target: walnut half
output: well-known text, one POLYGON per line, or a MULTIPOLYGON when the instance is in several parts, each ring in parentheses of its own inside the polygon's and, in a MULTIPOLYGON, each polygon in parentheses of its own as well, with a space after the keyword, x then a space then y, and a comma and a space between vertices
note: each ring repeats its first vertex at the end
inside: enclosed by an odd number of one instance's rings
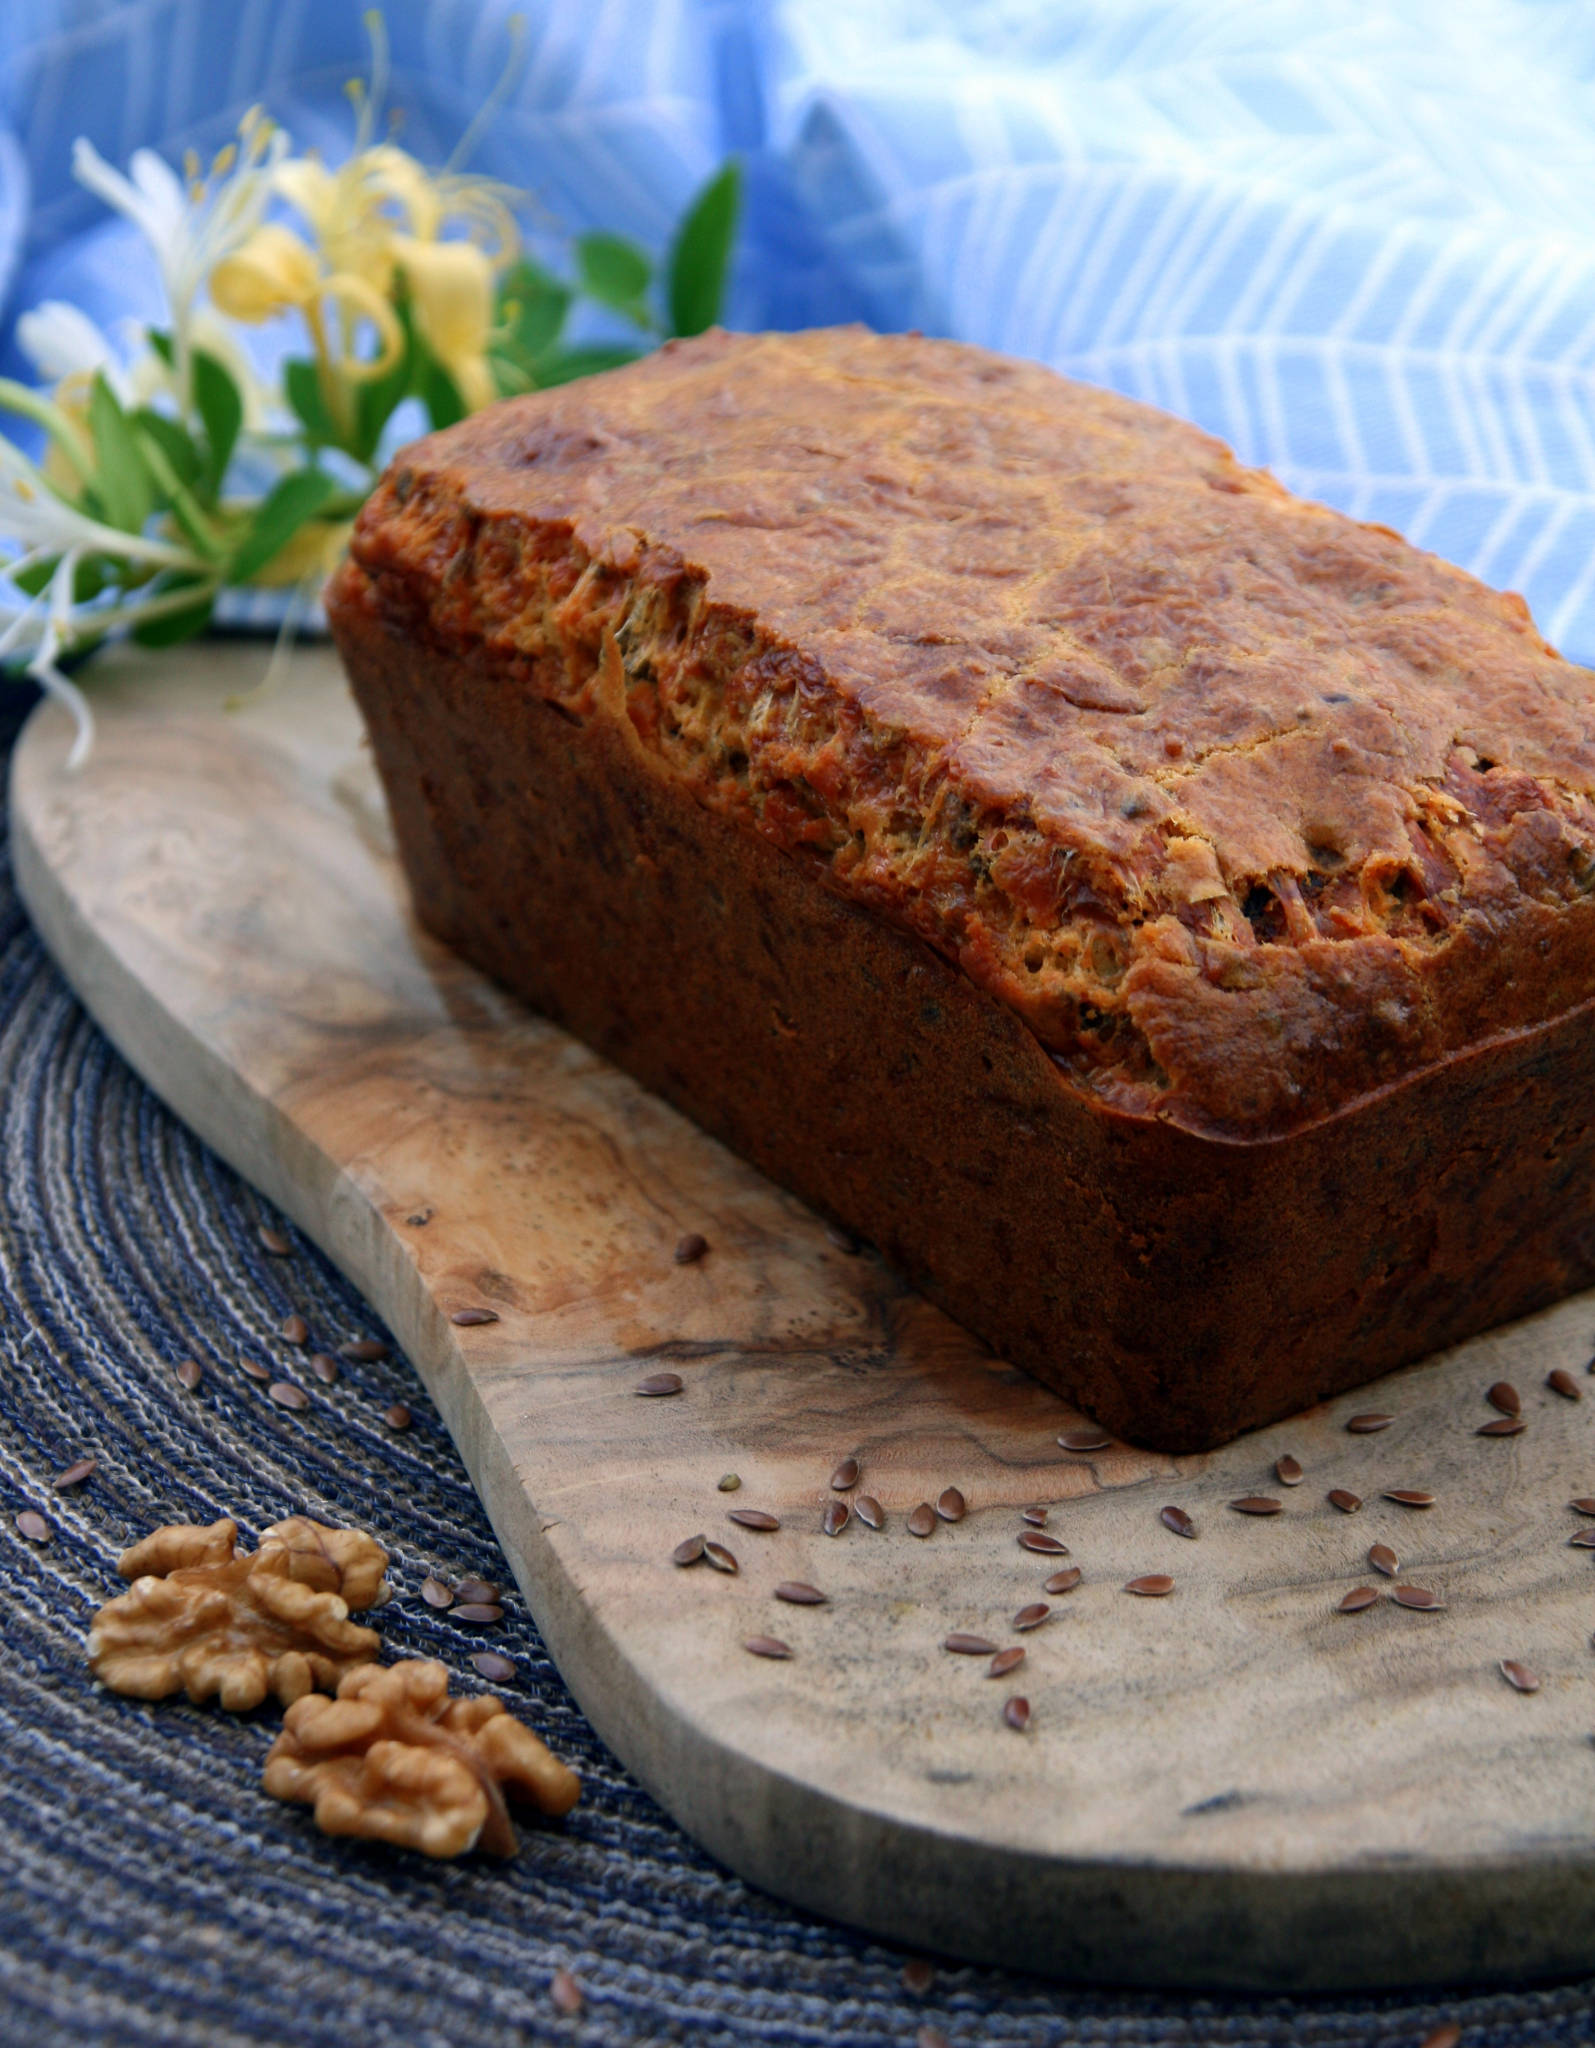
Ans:
POLYGON ((286 1707, 318 1687, 329 1692, 348 1672, 375 1659, 380 1645, 376 1632, 350 1622, 349 1609, 370 1607, 380 1594, 388 1556, 370 1536, 293 1517, 268 1529, 255 1553, 236 1556, 237 1524, 225 1518, 208 1527, 173 1525, 161 1528, 123 1554, 117 1568, 134 1583, 130 1591, 106 1603, 93 1620, 87 1644, 91 1670, 108 1688, 134 1697, 157 1700, 183 1689, 196 1704, 215 1695, 228 1710, 247 1712, 272 1693, 286 1707))
POLYGON ((442 1859, 476 1848, 501 1856, 513 1855, 518 1845, 506 1804, 506 1792, 552 1817, 568 1813, 580 1797, 580 1779, 494 1697, 449 1698, 447 1671, 435 1660, 409 1660, 389 1667, 363 1666, 341 1679, 336 1699, 308 1695, 291 1705, 264 1765, 264 1790, 273 1797, 313 1804, 316 1823, 325 1833, 381 1840, 442 1859))

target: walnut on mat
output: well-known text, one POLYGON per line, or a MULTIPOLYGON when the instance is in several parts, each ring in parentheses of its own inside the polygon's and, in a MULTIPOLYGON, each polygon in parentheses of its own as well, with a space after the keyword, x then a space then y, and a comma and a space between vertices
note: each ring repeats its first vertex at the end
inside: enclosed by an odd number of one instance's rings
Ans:
POLYGON ((580 1797, 580 1779, 494 1697, 450 1698, 444 1665, 430 1660, 408 1660, 386 1668, 367 1664, 342 1678, 335 1700, 309 1695, 291 1705, 265 1763, 263 1787, 270 1796, 313 1804, 315 1821, 324 1833, 376 1839, 445 1859, 476 1848, 507 1858, 518 1846, 505 1795, 556 1818, 570 1811, 580 1797))
POLYGON ((92 1671, 111 1690, 152 1701, 183 1690, 196 1704, 214 1696, 226 1710, 248 1711, 272 1693, 285 1707, 317 1688, 329 1691, 352 1669, 375 1660, 380 1640, 376 1632, 349 1621, 349 1612, 370 1607, 380 1595, 388 1555, 364 1532, 328 1528, 298 1516, 268 1528, 254 1553, 236 1555, 237 1524, 226 1517, 209 1526, 173 1525, 158 1529, 122 1555, 117 1568, 134 1585, 99 1609, 86 1644, 92 1671))

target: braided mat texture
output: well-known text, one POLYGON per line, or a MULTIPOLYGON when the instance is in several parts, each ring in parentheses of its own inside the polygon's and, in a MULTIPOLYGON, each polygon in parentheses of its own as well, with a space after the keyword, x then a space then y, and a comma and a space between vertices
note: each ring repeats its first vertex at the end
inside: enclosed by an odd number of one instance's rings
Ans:
MULTIPOLYGON (((347 1367, 304 1416, 277 1409, 238 1360, 293 1362, 276 1329, 293 1308, 307 1316, 317 1347, 380 1331, 356 1292, 304 1241, 286 1259, 267 1256, 256 1232, 280 1220, 141 1086, 87 1019, 35 939, 0 862, 0 1744, 0 2043, 217 2048, 509 2048, 529 2043, 912 2044, 926 2027, 962 2044, 1314 2044, 1314 2048, 1415 2048, 1449 2021, 1470 2047, 1595 2041, 1595 1983, 1499 1993, 1299 2003, 1088 1991, 947 1963, 918 1994, 903 1985, 904 1955, 756 1895, 700 1854, 602 1748, 569 1697, 516 1597, 499 1627, 475 1633, 420 1601, 425 1576, 510 1578, 448 1436, 403 1358, 347 1367), (563 1827, 528 1827, 513 1864, 445 1863, 320 1837, 304 1810, 266 1800, 258 1785, 277 1710, 241 1717, 173 1702, 149 1706, 102 1693, 86 1673, 81 1646, 93 1608, 119 1587, 113 1559, 128 1542, 161 1522, 235 1516, 246 1538, 290 1512, 370 1528, 391 1551, 395 1595, 377 1616, 388 1654, 440 1657, 466 1692, 481 1687, 468 1659, 487 1635, 518 1667, 503 1696, 584 1774, 584 1801, 563 1827), (580 2016, 556 2011, 549 1981, 564 1965, 586 1993, 580 2016), (86 1486, 57 1495, 51 1476, 90 1452, 100 1463, 86 1486), (44 1512, 54 1532, 44 1547, 21 1540, 13 1518, 26 1507, 44 1512), (186 1356, 205 1368, 200 1389, 186 1393, 172 1370, 186 1356), (381 1419, 397 1400, 413 1410, 413 1427, 396 1434, 381 1419)), ((8 750, 20 712, 0 705, 0 746, 8 750)))

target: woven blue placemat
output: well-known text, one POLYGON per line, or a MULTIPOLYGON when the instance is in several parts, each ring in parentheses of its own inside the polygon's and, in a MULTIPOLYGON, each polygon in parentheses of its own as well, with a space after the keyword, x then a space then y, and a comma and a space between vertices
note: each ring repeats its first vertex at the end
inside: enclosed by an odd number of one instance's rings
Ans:
MULTIPOLYGON (((304 1313, 318 1346, 382 1332, 355 1290, 303 1239, 286 1259, 267 1255, 257 1230, 282 1221, 144 1089, 87 1018, 34 937, 0 857, 0 1748, 0 2040, 7 2044, 193 2044, 193 2048, 503 2048, 532 2042, 910 2044, 927 2024, 963 2044, 1307 2043, 1414 2048, 1445 2021, 1460 2023, 1467 2047, 1595 2040, 1595 1983, 1490 1994, 1304 2002, 1077 1991, 1010 1974, 939 1962, 926 1992, 904 1989, 905 1956, 750 1891, 694 1847, 603 1749, 562 1685, 517 1597, 491 1638, 519 1670, 504 1696, 584 1775, 584 1801, 565 1825, 527 1830, 515 1861, 445 1863, 319 1836, 305 1812, 264 1798, 259 1769, 278 1717, 134 1702, 98 1690, 81 1648, 92 1609, 115 1589, 119 1549, 160 1522, 235 1516, 249 1538, 289 1512, 371 1528, 391 1551, 395 1596, 378 1616, 388 1654, 438 1656, 470 1691, 482 1636, 421 1602, 426 1575, 510 1577, 449 1438, 403 1357, 347 1367, 302 1416, 275 1407, 238 1361, 301 1362, 275 1333, 290 1309, 304 1313), (563 1964, 586 1992, 579 2018, 556 2012, 548 1985, 563 1964), (86 1486, 56 1495, 51 1477, 86 1453, 100 1461, 86 1486), (42 1548, 19 1537, 15 1514, 40 1509, 53 1529, 42 1548), (198 1391, 185 1392, 173 1368, 188 1356, 205 1368, 198 1391), (415 1420, 397 1435, 382 1415, 402 1400, 415 1420)), ((10 748, 16 704, 0 708, 0 744, 10 748)))

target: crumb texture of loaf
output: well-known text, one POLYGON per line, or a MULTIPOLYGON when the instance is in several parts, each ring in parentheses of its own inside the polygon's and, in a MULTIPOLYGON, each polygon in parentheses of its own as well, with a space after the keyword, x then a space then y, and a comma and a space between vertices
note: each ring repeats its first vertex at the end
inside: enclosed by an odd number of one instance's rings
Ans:
POLYGON ((1569 1011, 1595 990, 1595 677, 1547 647, 1522 604, 1378 528, 1297 499, 1193 426, 1034 366, 951 343, 838 328, 795 335, 705 335, 583 384, 506 402, 404 450, 366 506, 328 601, 334 618, 374 615, 389 633, 515 677, 572 718, 613 720, 700 802, 809 866, 824 885, 922 939, 1025 1021, 1072 1084, 1119 1111, 1236 1139, 1277 1136, 1489 1039, 1569 1011))

